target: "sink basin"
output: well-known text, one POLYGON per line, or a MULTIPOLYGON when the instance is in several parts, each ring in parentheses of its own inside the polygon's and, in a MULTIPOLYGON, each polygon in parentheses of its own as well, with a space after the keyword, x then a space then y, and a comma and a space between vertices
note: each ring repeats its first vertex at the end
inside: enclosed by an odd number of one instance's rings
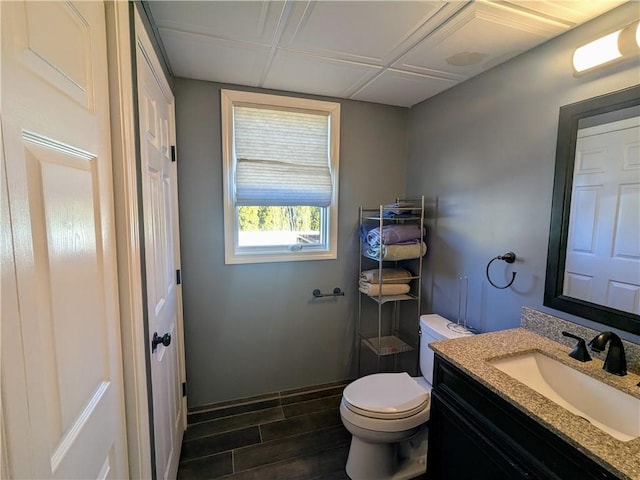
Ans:
POLYGON ((640 436, 640 399, 634 397, 538 352, 529 352, 518 356, 489 360, 490 364, 574 414, 584 419, 620 441, 630 441, 640 436))

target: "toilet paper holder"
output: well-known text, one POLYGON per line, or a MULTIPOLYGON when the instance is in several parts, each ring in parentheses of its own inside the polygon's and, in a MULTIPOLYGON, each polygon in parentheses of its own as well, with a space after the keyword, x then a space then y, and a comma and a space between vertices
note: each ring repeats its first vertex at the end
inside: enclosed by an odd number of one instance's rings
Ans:
POLYGON ((335 287, 337 288, 334 288, 332 293, 328 294, 323 293, 318 289, 314 289, 312 293, 315 298, 330 297, 343 296, 346 294, 339 287, 335 287))

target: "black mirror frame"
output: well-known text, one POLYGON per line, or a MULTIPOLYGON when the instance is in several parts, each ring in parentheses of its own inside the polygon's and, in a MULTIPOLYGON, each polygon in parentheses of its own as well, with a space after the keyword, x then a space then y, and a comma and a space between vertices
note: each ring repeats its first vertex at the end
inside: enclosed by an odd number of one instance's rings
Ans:
POLYGON ((640 105, 640 84, 632 87, 565 106, 560 108, 553 194, 544 298, 543 304, 548 307, 578 316, 640 336, 640 315, 619 310, 563 295, 563 287, 571 196, 578 124, 580 119, 630 107, 640 105))

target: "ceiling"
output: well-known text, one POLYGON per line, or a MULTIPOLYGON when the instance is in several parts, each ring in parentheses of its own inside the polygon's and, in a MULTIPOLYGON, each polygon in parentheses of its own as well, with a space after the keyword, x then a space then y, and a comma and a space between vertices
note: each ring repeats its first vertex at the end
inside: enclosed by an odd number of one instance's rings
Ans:
POLYGON ((170 71, 174 76, 232 84, 358 100, 409 107, 491 68, 621 4, 624 0, 571 0, 557 1, 535 0, 487 1, 193 1, 152 0, 147 2, 157 29, 170 71))

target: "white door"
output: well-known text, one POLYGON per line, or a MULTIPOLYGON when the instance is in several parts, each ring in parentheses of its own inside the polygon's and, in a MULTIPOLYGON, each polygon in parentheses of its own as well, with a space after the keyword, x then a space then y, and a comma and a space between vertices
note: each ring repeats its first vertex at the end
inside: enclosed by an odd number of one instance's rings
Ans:
POLYGON ((9 474, 16 478, 127 478, 127 466, 121 354, 116 277, 104 6, 102 2, 0 2, 2 27, 2 127, 6 192, 2 199, 2 408, 8 442, 9 474))
POLYGON ((640 315, 640 119, 636 117, 625 120, 580 130, 577 140, 565 274, 564 295, 607 306, 640 315))
POLYGON ((185 401, 182 390, 183 369, 182 360, 182 305, 180 287, 177 281, 179 262, 177 194, 177 178, 176 163, 172 161, 172 145, 175 145, 174 99, 139 18, 136 13, 138 93, 138 103, 141 152, 141 177, 142 183, 148 320, 151 343, 154 335, 166 341, 157 344, 151 353, 151 366, 156 470, 158 478, 174 478, 178 467, 181 444, 185 427, 185 401))

